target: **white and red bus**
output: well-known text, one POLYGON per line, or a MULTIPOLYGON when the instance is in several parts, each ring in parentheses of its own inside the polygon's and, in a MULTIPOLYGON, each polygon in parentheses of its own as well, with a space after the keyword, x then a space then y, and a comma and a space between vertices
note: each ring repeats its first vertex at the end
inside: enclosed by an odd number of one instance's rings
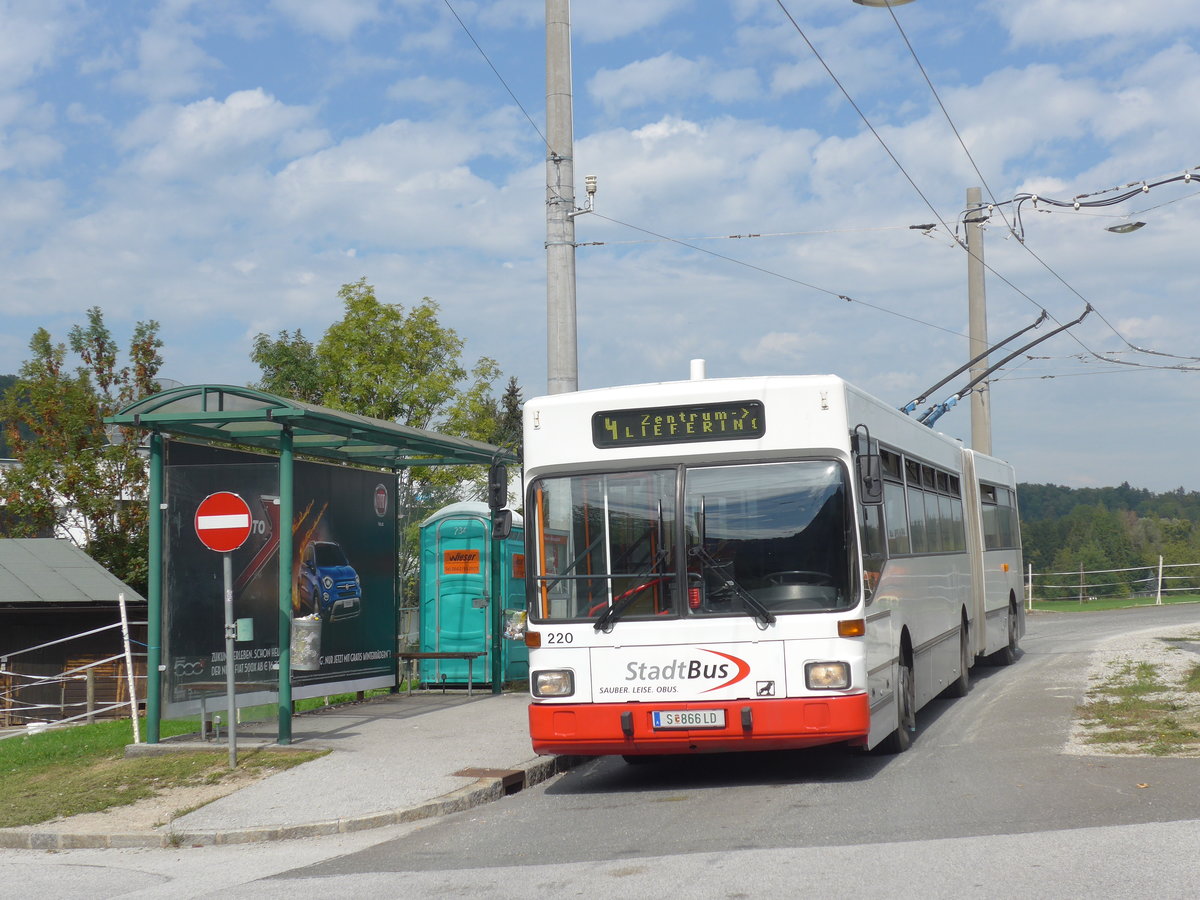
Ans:
POLYGON ((530 729, 535 750, 544 754, 620 754, 629 759, 655 754, 795 748, 834 743, 897 752, 909 747, 917 711, 939 693, 966 694, 970 668, 980 656, 1011 663, 1024 630, 1021 556, 1013 470, 1005 462, 976 454, 832 375, 704 379, 603 389, 533 398, 524 407, 524 464, 529 603, 530 729))

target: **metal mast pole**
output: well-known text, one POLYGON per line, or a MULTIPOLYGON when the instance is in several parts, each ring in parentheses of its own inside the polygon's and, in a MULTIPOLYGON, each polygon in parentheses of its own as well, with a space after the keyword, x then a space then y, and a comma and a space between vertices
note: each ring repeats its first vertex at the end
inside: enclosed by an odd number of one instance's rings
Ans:
POLYGON ((573 166, 573 119, 569 0, 546 0, 546 105, 548 141, 547 158, 547 239, 548 394, 571 392, 578 390, 575 264, 575 226, 571 213, 575 206, 573 166))
MULTIPOLYGON (((968 255, 969 347, 969 357, 974 357, 988 350, 985 286, 984 281, 984 248, 980 214, 968 215, 965 226, 968 255)), ((992 453, 990 403, 990 390, 985 379, 971 395, 971 448, 987 455, 992 453)), ((982 202, 980 187, 966 189, 966 205, 968 210, 979 208, 982 202)), ((986 355, 971 367, 972 380, 983 375, 989 369, 986 355)))

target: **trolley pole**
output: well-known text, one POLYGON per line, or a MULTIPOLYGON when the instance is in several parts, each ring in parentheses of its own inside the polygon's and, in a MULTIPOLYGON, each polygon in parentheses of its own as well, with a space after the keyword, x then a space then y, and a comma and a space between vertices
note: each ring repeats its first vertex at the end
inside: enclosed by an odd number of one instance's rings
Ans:
POLYGON ((547 168, 546 172, 547 254, 548 391, 551 395, 578 390, 576 303, 576 255, 574 221, 571 214, 575 206, 573 162, 573 116, 569 0, 546 0, 546 52, 547 168))

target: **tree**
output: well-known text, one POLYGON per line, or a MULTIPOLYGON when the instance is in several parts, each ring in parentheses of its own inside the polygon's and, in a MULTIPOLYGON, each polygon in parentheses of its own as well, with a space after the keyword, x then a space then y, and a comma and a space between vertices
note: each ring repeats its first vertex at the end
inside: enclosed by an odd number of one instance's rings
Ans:
POLYGON ((259 386, 263 390, 277 395, 289 397, 305 402, 322 404, 324 386, 315 347, 304 337, 299 329, 292 334, 282 331, 274 341, 268 335, 260 333, 255 338, 251 358, 262 370, 263 376, 259 386))
MULTIPOLYGON (((494 443, 502 430, 511 428, 511 416, 493 396, 492 386, 501 373, 495 361, 483 356, 468 370, 461 359, 464 343, 457 333, 439 322, 437 302, 427 297, 407 310, 401 305, 381 302, 364 277, 338 290, 345 312, 314 346, 300 331, 280 333, 276 339, 260 333, 255 339, 252 359, 262 371, 259 389, 411 427, 494 443)), ((401 554, 401 572, 406 594, 411 590, 417 526, 426 515, 455 500, 484 496, 486 476, 484 467, 414 467, 401 474, 397 507, 404 518, 401 554)), ((505 403, 516 403, 519 424, 520 389, 511 378, 505 403)))
POLYGON ((102 420, 130 402, 157 389, 155 378, 161 363, 157 321, 137 323, 128 348, 129 365, 117 368, 117 347, 98 307, 87 310, 88 326, 75 326, 69 333, 70 348, 84 364, 68 371, 66 345, 54 343, 47 329, 39 328, 30 340, 31 359, 20 368, 19 380, 5 392, 0 407, 8 443, 20 465, 2 473, 0 488, 11 515, 6 527, 8 537, 25 537, 48 533, 71 540, 134 589, 144 592, 147 579, 147 469, 137 453, 137 433, 130 429, 107 430, 102 420))
POLYGON ((513 450, 520 459, 523 455, 522 419, 522 392, 515 377, 510 378, 502 398, 494 434, 489 438, 490 442, 513 450))

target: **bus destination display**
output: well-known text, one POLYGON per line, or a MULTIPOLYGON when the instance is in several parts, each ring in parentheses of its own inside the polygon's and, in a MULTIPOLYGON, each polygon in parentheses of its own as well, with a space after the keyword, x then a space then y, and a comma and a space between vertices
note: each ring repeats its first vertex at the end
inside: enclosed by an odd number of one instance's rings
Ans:
POLYGON ((597 448, 759 438, 765 433, 765 413, 763 403, 757 399, 694 405, 595 412, 592 418, 593 442, 597 448))

